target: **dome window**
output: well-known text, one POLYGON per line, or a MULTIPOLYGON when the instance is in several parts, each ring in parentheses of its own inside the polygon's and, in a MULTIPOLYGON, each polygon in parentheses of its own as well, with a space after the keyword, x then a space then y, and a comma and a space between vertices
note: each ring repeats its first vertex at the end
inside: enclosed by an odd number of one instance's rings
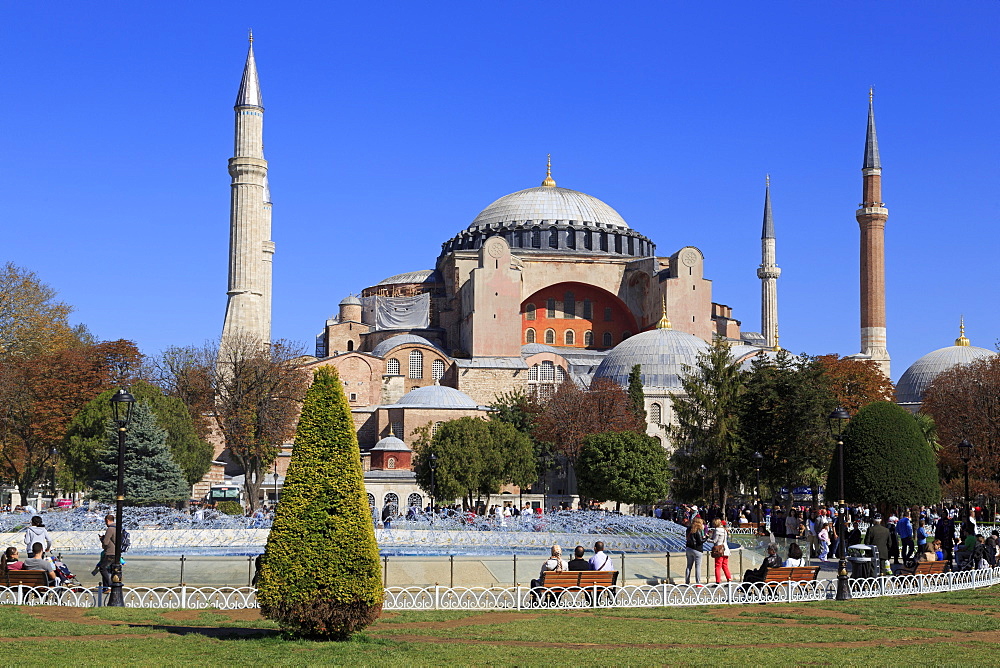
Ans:
POLYGON ((588 250, 592 250, 593 243, 592 238, 592 232, 588 230, 583 232, 583 241, 584 249, 588 250))
POLYGON ((527 328, 525 335, 525 342, 528 344, 532 344, 536 342, 536 334, 534 328, 527 328))
POLYGON ((541 248, 541 231, 537 228, 533 228, 531 232, 531 247, 536 249, 541 248))
POLYGON ((622 335, 622 341, 624 341, 630 337, 631 337, 632 333, 628 331, 624 331, 622 335))
POLYGON ((392 359, 387 360, 387 374, 392 375, 400 375, 400 363, 398 359, 392 359))
POLYGON ((548 246, 551 248, 558 248, 558 231, 555 229, 550 230, 548 246))
POLYGON ((418 350, 412 350, 409 356, 409 379, 423 379, 423 353, 418 350))
POLYGON ((613 338, 611 332, 605 332, 603 335, 603 345, 606 347, 610 347, 613 343, 613 338))
POLYGON ((567 247, 571 249, 576 249, 576 234, 575 230, 569 229, 567 232, 567 238, 566 236, 567 243, 567 247))

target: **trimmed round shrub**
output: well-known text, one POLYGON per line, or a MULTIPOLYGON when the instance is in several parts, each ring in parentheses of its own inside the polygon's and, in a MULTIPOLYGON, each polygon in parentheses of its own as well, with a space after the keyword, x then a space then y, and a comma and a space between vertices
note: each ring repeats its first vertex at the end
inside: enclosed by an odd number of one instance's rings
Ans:
POLYGON ((242 516, 244 513, 244 508, 238 501, 232 500, 224 500, 217 503, 215 507, 218 512, 228 515, 235 516, 242 516))
POLYGON ((313 384, 306 394, 280 504, 268 539, 259 580, 258 597, 263 615, 277 622, 284 631, 301 637, 342 640, 376 620, 382 610, 383 594, 378 548, 364 487, 358 442, 351 413, 336 372, 328 367, 315 371, 313 384))
MULTIPOLYGON (((866 405, 853 417, 844 433, 845 496, 848 503, 872 503, 884 507, 935 504, 941 499, 936 457, 913 416, 905 409, 893 403, 881 401, 866 405)), ((835 451, 828 478, 828 497, 835 500, 839 492, 839 468, 835 451)))

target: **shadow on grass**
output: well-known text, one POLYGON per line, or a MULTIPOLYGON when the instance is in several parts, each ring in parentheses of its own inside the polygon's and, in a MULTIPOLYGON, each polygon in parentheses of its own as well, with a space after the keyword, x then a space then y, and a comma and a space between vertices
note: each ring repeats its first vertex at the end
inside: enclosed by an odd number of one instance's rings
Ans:
POLYGON ((129 624, 129 628, 143 628, 153 631, 164 632, 180 636, 191 635, 199 635, 219 640, 236 640, 269 638, 282 636, 282 632, 276 629, 229 627, 178 626, 155 624, 150 625, 134 624, 129 624))

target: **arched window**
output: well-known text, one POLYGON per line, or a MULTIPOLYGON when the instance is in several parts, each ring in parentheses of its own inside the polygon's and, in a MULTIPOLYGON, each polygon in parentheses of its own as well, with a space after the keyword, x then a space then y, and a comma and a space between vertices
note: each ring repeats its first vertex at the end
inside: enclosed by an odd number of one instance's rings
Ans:
POLYGON ((622 333, 622 341, 623 341, 630 337, 632 332, 626 331, 622 333))
POLYGON ((545 344, 555 345, 555 331, 552 329, 547 329, 545 332, 545 344))
POLYGON ((391 470, 396 468, 396 461, 397 461, 395 457, 389 457, 387 460, 386 468, 391 470))
POLYGON ((593 333, 590 329, 584 332, 584 345, 588 347, 593 346, 593 333))
POLYGON ((400 375, 400 363, 398 359, 391 358, 387 362, 387 374, 392 375, 400 375))
POLYGON ((354 344, 353 340, 348 340, 347 343, 347 351, 353 351, 354 349, 354 344))
POLYGON ((556 318, 556 302, 555 298, 548 298, 546 305, 546 317, 552 319, 556 318))
POLYGON ((536 227, 532 229, 531 234, 531 248, 541 248, 541 234, 540 229, 536 227))
POLYGON ((566 380, 566 372, 562 366, 555 366, 556 376, 556 380, 557 384, 561 384, 562 382, 566 380))
POLYGON ((575 297, 573 291, 567 291, 564 295, 563 306, 564 318, 569 318, 567 319, 575 318, 576 306, 575 297))
POLYGON ((600 232, 600 251, 608 251, 608 235, 604 232, 600 232))
POLYGON ((549 361, 542 361, 540 369, 540 375, 539 380, 543 382, 553 382, 555 379, 555 366, 553 362, 549 361))
POLYGON ((409 507, 413 507, 422 508, 422 496, 416 493, 412 493, 408 496, 407 505, 409 507))
POLYGON ((652 403, 650 407, 649 414, 649 419, 651 423, 657 425, 662 424, 662 409, 660 403, 652 403))
POLYGON ((397 494, 390 492, 385 495, 384 499, 383 510, 388 509, 393 513, 398 512, 399 500, 397 494))
POLYGON ((589 299, 583 299, 583 311, 582 316, 584 319, 591 320, 593 317, 593 302, 589 299))
POLYGON ((565 345, 570 346, 575 345, 575 332, 572 330, 565 330, 564 337, 565 345))
POLYGON ((549 236, 549 244, 548 244, 550 248, 558 248, 558 231, 555 229, 551 229, 549 236))
POLYGON ((438 429, 439 430, 443 423, 442 421, 437 421, 433 423, 432 430, 432 436, 437 433, 438 429))
POLYGON ((403 440, 404 433, 403 426, 403 422, 393 422, 391 425, 391 429, 392 435, 401 440, 403 440))
POLYGON ((419 350, 412 350, 409 356, 409 378, 414 379, 423 379, 423 353, 419 350))
POLYGON ((443 360, 435 359, 432 363, 432 380, 440 380, 444 377, 445 366, 443 360))
POLYGON ((570 228, 567 232, 567 247, 571 249, 576 249, 576 231, 570 228))
POLYGON ((537 381, 539 378, 539 365, 535 363, 528 371, 528 381, 537 381))
POLYGON ((528 303, 525 308, 525 320, 536 320, 536 307, 533 303, 528 303))
POLYGON ((374 508, 376 504, 375 496, 371 493, 367 493, 368 503, 368 504, 370 508, 374 508))
POLYGON ((592 234, 589 230, 584 232, 584 238, 583 242, 585 250, 592 250, 592 234))
POLYGON ((603 337, 603 346, 608 347, 612 345, 613 341, 612 332, 604 332, 603 337))
POLYGON ((529 344, 536 342, 536 334, 534 328, 530 328, 526 330, 525 337, 525 342, 529 344))

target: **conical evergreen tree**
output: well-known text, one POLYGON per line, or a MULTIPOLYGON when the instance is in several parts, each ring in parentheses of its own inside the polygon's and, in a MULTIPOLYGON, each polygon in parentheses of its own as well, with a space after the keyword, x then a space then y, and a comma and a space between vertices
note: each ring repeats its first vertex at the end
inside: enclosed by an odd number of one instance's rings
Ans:
MULTIPOLYGON (((146 400, 135 403, 130 424, 126 433, 124 479, 126 505, 162 505, 171 504, 189 499, 190 489, 180 468, 174 461, 166 443, 167 433, 157 426, 155 415, 146 400)), ((116 497, 118 433, 113 422, 107 422, 107 447, 96 466, 95 478, 91 481, 93 499, 104 502, 112 502, 116 497)))
POLYGON ((284 630, 305 637, 345 639, 374 621, 381 612, 383 595, 378 548, 363 482, 358 442, 350 410, 336 371, 323 367, 315 372, 313 384, 306 395, 296 433, 294 449, 281 499, 266 547, 258 592, 262 615, 277 621, 284 630))

